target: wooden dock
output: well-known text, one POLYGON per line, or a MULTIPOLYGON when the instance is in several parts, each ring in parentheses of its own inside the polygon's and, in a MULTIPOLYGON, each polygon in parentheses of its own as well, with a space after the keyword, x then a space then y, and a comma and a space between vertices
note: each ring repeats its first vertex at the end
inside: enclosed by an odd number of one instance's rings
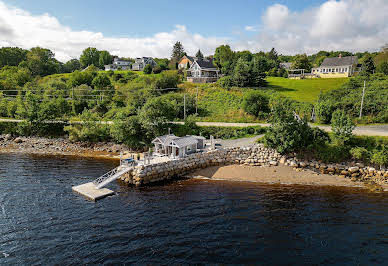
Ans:
POLYGON ((110 190, 106 188, 97 189, 93 182, 88 183, 72 187, 73 191, 78 193, 90 200, 95 201, 114 194, 114 191, 110 190))

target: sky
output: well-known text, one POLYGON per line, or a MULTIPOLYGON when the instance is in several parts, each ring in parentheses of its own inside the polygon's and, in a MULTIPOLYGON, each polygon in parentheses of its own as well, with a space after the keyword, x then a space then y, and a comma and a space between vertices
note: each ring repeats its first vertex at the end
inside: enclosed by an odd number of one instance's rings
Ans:
POLYGON ((187 53, 192 56, 199 48, 206 55, 213 54, 216 47, 223 44, 229 44, 234 50, 269 51, 273 46, 281 54, 313 53, 324 50, 377 51, 388 41, 388 0, 284 0, 280 1, 256 0, 242 0, 238 1, 220 0, 207 1, 203 0, 192 1, 164 0, 133 1, 71 0, 63 1, 41 0, 0 0, 0 46, 17 46, 27 49, 38 46, 50 49, 55 53, 57 59, 64 62, 70 59, 79 57, 83 50, 89 46, 108 51, 115 55, 126 57, 150 56, 155 57, 170 57, 172 46, 177 41, 181 41, 187 53))

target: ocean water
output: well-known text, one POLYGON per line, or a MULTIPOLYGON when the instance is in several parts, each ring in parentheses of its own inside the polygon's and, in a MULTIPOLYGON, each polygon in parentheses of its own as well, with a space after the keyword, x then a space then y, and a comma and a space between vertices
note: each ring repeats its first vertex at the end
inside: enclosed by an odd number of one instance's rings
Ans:
POLYGON ((114 182, 108 186, 117 194, 94 203, 72 192, 72 186, 88 182, 116 166, 117 162, 112 161, 67 157, 49 157, 15 154, 0 154, 0 265, 64 265, 97 264, 115 265, 122 264, 222 264, 302 265, 321 264, 352 265, 386 265, 388 258, 388 194, 377 194, 355 189, 343 188, 269 185, 255 183, 200 180, 185 180, 137 189, 128 187, 118 182, 114 182))

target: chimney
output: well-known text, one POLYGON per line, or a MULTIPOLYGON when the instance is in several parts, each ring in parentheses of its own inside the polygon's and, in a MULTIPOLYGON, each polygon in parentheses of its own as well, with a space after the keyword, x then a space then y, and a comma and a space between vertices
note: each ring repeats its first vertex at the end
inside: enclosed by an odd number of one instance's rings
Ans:
POLYGON ((342 58, 342 54, 340 52, 339 57, 340 58, 342 58))

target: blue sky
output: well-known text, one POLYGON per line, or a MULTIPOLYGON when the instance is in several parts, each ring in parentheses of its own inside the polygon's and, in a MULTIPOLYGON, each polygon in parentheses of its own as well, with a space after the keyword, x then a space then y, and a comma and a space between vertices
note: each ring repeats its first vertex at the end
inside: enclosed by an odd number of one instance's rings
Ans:
POLYGON ((39 46, 51 49, 59 60, 64 61, 78 57, 86 47, 95 47, 101 50, 107 50, 115 55, 129 57, 151 56, 156 57, 170 57, 172 45, 177 41, 182 42, 188 54, 194 54, 199 48, 206 55, 212 54, 219 45, 228 44, 235 50, 268 51, 274 46, 280 54, 316 53, 321 50, 378 51, 388 40, 388 25, 386 17, 388 13, 388 0, 283 0, 273 1, 243 0, 239 1, 203 0, 191 1, 171 0, 143 1, 69 0, 65 1, 47 0, 0 0, 0 47, 9 46, 16 46, 28 49, 39 46))
POLYGON ((313 0, 285 0, 281 1, 251 0, 234 1, 230 0, 202 0, 192 1, 170 0, 126 1, 86 0, 68 0, 64 1, 42 0, 5 0, 6 3, 28 11, 35 15, 48 13, 56 17, 60 22, 69 26, 75 30, 88 30, 103 33, 110 36, 137 36, 144 37, 158 32, 169 31, 176 25, 186 25, 193 32, 197 32, 206 36, 214 35, 227 37, 236 35, 243 30, 246 25, 259 25, 261 18, 267 7, 276 3, 286 5, 293 11, 300 11, 308 7, 318 6, 325 1, 313 0))

